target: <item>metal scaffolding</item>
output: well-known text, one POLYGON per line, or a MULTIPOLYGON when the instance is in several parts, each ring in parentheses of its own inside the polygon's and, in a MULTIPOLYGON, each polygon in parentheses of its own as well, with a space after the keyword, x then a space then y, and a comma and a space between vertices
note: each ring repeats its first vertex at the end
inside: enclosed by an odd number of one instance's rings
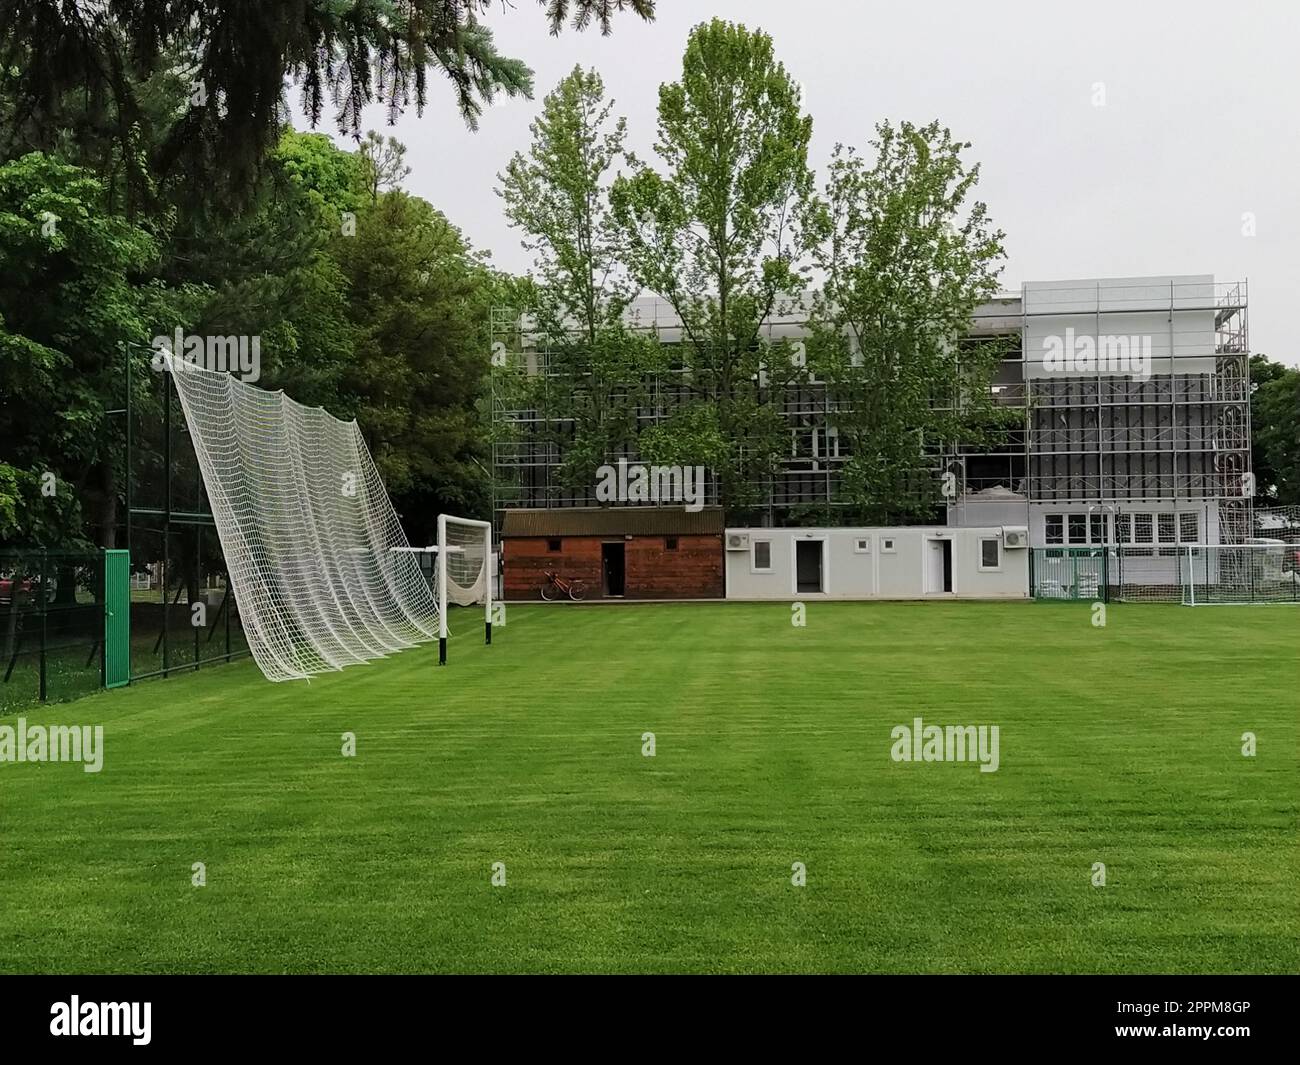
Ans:
MULTIPOLYGON (((980 441, 924 440, 935 474, 956 473, 958 511, 975 492, 998 489, 1027 503, 1110 505, 1152 500, 1217 504, 1223 543, 1241 543, 1251 536, 1250 493, 1249 355, 1246 282, 1217 284, 1207 279, 1036 284, 996 297, 977 311, 965 342, 1006 345, 991 387, 995 407, 1011 413, 1008 425, 988 428, 980 441), (1162 353, 1152 359, 1148 380, 1106 372, 1047 374, 1032 347, 1041 329, 1055 324, 1100 337, 1111 328, 1162 320, 1162 353)), ((508 507, 591 506, 594 491, 563 486, 558 474, 573 425, 550 414, 550 352, 525 317, 507 307, 492 309, 493 367, 493 510, 498 520, 508 507), (520 381, 531 382, 528 405, 513 402, 520 381)), ((769 525, 796 524, 814 508, 830 515, 845 504, 838 499, 841 469, 849 456, 834 428, 836 399, 828 385, 811 379, 774 397, 790 430, 791 445, 774 480, 763 485, 769 525)), ((682 367, 645 382, 648 398, 637 410, 638 430, 664 421, 690 394, 690 370, 682 367)), ((645 298, 634 303, 628 321, 670 345, 681 344, 681 324, 665 301, 645 298)), ((796 311, 776 317, 764 328, 768 340, 806 335, 806 318, 796 311)))
POLYGON ((1153 357, 1148 380, 1099 371, 1051 377, 1033 373, 1028 361, 1024 378, 1028 426, 1025 494, 1029 502, 1063 504, 1212 501, 1218 504, 1223 543, 1243 542, 1249 535, 1250 477, 1249 372, 1245 283, 1170 282, 1160 291, 1148 283, 1097 289, 1089 299, 1081 290, 1026 289, 1022 297, 1024 349, 1030 351, 1037 318, 1056 324, 1075 323, 1099 342, 1108 329, 1126 328, 1125 322, 1165 319, 1164 354, 1153 357))

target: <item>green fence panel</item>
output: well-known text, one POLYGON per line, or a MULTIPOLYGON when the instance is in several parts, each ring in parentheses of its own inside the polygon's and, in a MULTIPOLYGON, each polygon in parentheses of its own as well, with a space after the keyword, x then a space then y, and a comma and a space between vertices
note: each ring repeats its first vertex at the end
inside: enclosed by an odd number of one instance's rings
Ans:
POLYGON ((104 581, 105 625, 104 662, 104 680, 106 689, 128 685, 130 678, 130 556, 126 550, 107 550, 105 554, 104 581))
POLYGON ((1109 599, 1109 561, 1107 549, 1099 547, 1055 547, 1034 549, 1032 559, 1033 597, 1040 600, 1096 601, 1109 599))

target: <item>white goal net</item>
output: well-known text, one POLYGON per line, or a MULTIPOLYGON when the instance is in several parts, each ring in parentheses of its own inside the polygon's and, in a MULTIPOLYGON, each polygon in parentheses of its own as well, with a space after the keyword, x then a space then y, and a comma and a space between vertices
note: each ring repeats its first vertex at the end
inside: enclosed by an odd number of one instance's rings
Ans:
POLYGON ((448 603, 457 606, 471 606, 484 603, 489 591, 490 527, 487 523, 449 516, 442 516, 439 525, 439 551, 446 554, 446 590, 448 603))
POLYGON ((274 681, 298 679, 378 658, 431 639, 440 632, 437 605, 416 553, 412 552, 356 422, 343 422, 321 409, 302 406, 279 392, 269 392, 181 360, 167 357, 202 473, 253 657, 266 677, 274 681))
POLYGON ((491 547, 491 526, 488 522, 441 514, 438 519, 438 542, 435 586, 437 590, 440 624, 440 662, 445 664, 449 608, 484 605, 486 643, 491 643, 493 558, 491 547))
POLYGON ((1300 603, 1300 543, 1289 544, 1281 541, 1233 545, 1190 546, 1184 549, 1181 568, 1182 602, 1187 605, 1300 603))

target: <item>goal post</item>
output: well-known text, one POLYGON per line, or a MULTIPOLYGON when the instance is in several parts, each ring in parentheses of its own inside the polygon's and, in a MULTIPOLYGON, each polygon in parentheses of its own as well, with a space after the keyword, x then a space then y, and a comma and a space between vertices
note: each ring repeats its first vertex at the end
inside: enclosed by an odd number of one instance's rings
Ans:
POLYGON ((440 513, 437 524, 436 584, 439 622, 439 665, 445 665, 447 660, 448 605, 463 606, 484 605, 485 644, 490 646, 492 638, 492 560, 491 523, 440 513))

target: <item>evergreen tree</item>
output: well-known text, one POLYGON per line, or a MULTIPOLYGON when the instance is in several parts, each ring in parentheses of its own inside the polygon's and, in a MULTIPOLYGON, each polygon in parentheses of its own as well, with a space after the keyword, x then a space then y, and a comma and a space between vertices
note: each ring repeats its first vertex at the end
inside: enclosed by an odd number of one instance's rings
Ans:
MULTIPOLYGON (((381 0, 341 3, 325 0, 110 0, 94 5, 65 0, 0 0, 0 62, 4 95, 12 97, 10 140, 0 144, 0 158, 31 148, 51 148, 56 131, 70 128, 69 108, 79 114, 89 130, 113 142, 122 159, 135 159, 142 141, 153 146, 146 170, 156 178, 181 183, 203 176, 192 187, 206 193, 247 193, 281 130, 286 78, 299 86, 303 106, 315 126, 331 101, 337 126, 358 136, 364 107, 379 101, 394 115, 412 103, 421 114, 427 99, 429 72, 442 73, 453 85, 461 115, 472 128, 496 95, 530 95, 532 74, 522 61, 500 55, 483 17, 492 0, 381 0), (161 70, 186 80, 190 105, 171 115, 152 114, 138 88, 161 70), (143 129, 152 120, 164 128, 143 129)), ((580 29, 595 21, 608 33, 613 12, 628 8, 643 19, 653 19, 654 0, 543 0, 553 34, 568 20, 580 29)))

